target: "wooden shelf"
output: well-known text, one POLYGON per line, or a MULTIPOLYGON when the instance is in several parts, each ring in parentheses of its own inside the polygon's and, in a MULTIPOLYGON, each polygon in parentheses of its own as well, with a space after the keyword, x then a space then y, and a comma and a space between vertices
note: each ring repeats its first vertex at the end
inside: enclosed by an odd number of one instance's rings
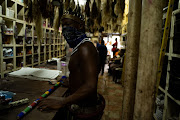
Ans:
POLYGON ((25 66, 29 67, 33 65, 32 64, 28 64, 25 66))
POLYGON ((33 63, 33 65, 37 65, 39 63, 37 62, 35 63, 33 63))
POLYGON ((32 48, 32 44, 26 44, 26 46, 31 46, 32 48))
POLYGON ((32 54, 26 54, 26 56, 32 56, 32 54))
MULTIPOLYGON (((43 59, 46 57, 47 59, 52 53, 53 57, 59 57, 58 54, 54 54, 55 51, 57 51, 57 47, 55 48, 54 46, 59 45, 60 47, 60 44, 58 40, 62 40, 60 38, 61 32, 58 32, 58 38, 54 33, 54 29, 52 28, 47 27, 43 27, 43 40, 44 40, 41 45, 41 42, 37 41, 37 44, 32 45, 37 39, 37 34, 36 36, 37 31, 35 31, 35 23, 30 23, 25 21, 25 16, 24 16, 27 12, 25 5, 17 0, 3 0, 5 1, 5 5, 3 6, 3 10, 6 10, 7 6, 10 7, 12 7, 14 11, 14 17, 9 17, 5 15, 0 15, 0 19, 1 18, 4 20, 7 27, 8 28, 12 28, 14 31, 14 27, 16 24, 17 28, 17 33, 18 39, 15 39, 14 37, 14 33, 4 35, 11 41, 10 43, 12 44, 3 44, 4 40, 3 42, 1 35, 1 29, 0 32, 0 46, 3 46, 0 48, 0 52, 1 51, 3 51, 3 48, 13 48, 13 54, 14 56, 7 57, 3 57, 3 56, 2 52, 0 54, 0 58, 2 58, 1 62, 0 60, 0 65, 1 67, 3 63, 3 59, 5 61, 12 61, 13 67, 18 69, 14 69, 10 71, 2 71, 0 75, 1 78, 3 78, 5 74, 14 70, 20 69, 22 67, 19 67, 15 64, 17 64, 17 58, 22 59, 22 62, 27 63, 27 58, 28 59, 31 58, 33 59, 30 61, 28 61, 28 63, 32 63, 24 66, 32 66, 38 64, 44 63, 46 61, 38 58, 38 62, 34 63, 33 62, 37 57, 41 57, 39 55, 43 56, 43 59), (17 49, 21 49, 24 50, 23 53, 23 55, 16 55, 17 51, 17 49), (33 54, 26 54, 26 53, 28 49, 31 49, 32 53, 33 54), (27 44, 27 40, 28 41, 31 40, 31 44, 27 44), (28 30, 26 36, 25 35, 26 27, 28 30), (42 46, 43 46, 43 52, 40 51, 42 46), (37 50, 38 48, 38 53, 33 53, 36 52, 36 48, 37 50), (22 40, 22 44, 17 44, 15 43, 20 43, 22 40), (10 5, 13 4, 13 6, 10 5), (46 43, 47 41, 47 45, 46 43), (48 57, 47 55, 48 53, 48 57), (35 58, 34 56, 35 54, 35 58)), ((46 19, 46 23, 47 22, 50 20, 46 19)), ((62 41, 63 43, 65 42, 63 41, 62 41)))
POLYGON ((12 56, 10 57, 3 57, 3 59, 12 59, 14 57, 12 56))
POLYGON ((11 21, 16 21, 16 19, 14 18, 9 17, 4 15, 0 15, 0 17, 1 17, 6 20, 11 21))
POLYGON ((17 44, 16 43, 16 47, 23 47, 23 45, 17 44))
POLYGON ((13 33, 6 33, 3 35, 9 36, 13 36, 15 34, 13 33))
POLYGON ((11 44, 3 44, 3 47, 13 47, 13 45, 11 44))
POLYGON ((18 57, 23 57, 23 55, 18 55, 20 56, 15 56, 18 57))

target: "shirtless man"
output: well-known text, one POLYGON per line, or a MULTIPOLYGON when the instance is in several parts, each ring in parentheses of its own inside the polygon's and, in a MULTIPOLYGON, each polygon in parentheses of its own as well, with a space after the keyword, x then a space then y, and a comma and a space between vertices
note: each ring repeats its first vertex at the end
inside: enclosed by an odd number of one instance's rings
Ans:
POLYGON ((38 109, 42 111, 47 111, 45 110, 53 109, 57 110, 65 106, 75 104, 81 106, 95 106, 97 103, 97 86, 99 70, 98 63, 98 54, 96 49, 92 42, 89 41, 85 34, 85 22, 78 18, 78 17, 70 15, 66 15, 62 17, 62 28, 63 26, 62 32, 64 37, 71 48, 73 48, 73 51, 70 59, 69 66, 68 66, 70 71, 69 80, 69 88, 70 94, 68 97, 58 98, 48 98, 40 102, 38 109))

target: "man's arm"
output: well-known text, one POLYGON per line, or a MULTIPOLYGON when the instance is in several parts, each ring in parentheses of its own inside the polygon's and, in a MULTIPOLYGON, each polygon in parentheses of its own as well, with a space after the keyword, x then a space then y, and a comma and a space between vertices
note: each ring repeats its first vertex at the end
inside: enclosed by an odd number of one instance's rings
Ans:
POLYGON ((84 99, 92 95, 97 92, 97 86, 98 68, 98 58, 96 48, 90 43, 87 42, 83 44, 78 48, 79 56, 81 57, 77 59, 80 59, 80 66, 81 74, 84 80, 84 84, 73 94, 71 95, 66 98, 53 98, 42 100, 40 104, 38 105, 38 109, 42 111, 50 109, 56 109, 56 110, 68 104, 71 104, 79 102, 79 101, 84 99))

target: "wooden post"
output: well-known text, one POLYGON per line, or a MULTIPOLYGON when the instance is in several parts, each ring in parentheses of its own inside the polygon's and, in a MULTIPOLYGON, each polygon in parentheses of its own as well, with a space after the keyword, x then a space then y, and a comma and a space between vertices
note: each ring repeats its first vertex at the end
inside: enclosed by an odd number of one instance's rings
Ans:
POLYGON ((138 69, 137 79, 136 92, 135 100, 134 115, 134 120, 152 120, 153 118, 153 114, 155 101, 156 81, 157 74, 158 70, 158 62, 160 49, 162 33, 162 15, 163 13, 162 8, 162 4, 163 0, 143 0, 142 3, 142 11, 141 26, 140 43, 139 50, 138 69))
POLYGON ((129 11, 128 20, 127 33, 128 31, 127 38, 127 47, 126 51, 125 70, 124 85, 124 89, 123 108, 123 112, 122 119, 125 120, 132 120, 133 118, 134 107, 135 99, 136 84, 137 78, 138 57, 139 49, 140 34, 141 20, 141 14, 142 0, 130 0, 129 3, 129 11))

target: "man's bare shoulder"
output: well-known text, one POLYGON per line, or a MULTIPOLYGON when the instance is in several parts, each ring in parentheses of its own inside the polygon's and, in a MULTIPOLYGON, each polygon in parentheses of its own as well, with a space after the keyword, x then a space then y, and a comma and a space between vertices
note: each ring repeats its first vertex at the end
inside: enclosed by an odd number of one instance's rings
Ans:
POLYGON ((82 44, 81 44, 78 49, 80 53, 85 54, 94 54, 92 53, 96 54, 97 52, 97 51, 93 43, 91 42, 86 42, 82 44))

